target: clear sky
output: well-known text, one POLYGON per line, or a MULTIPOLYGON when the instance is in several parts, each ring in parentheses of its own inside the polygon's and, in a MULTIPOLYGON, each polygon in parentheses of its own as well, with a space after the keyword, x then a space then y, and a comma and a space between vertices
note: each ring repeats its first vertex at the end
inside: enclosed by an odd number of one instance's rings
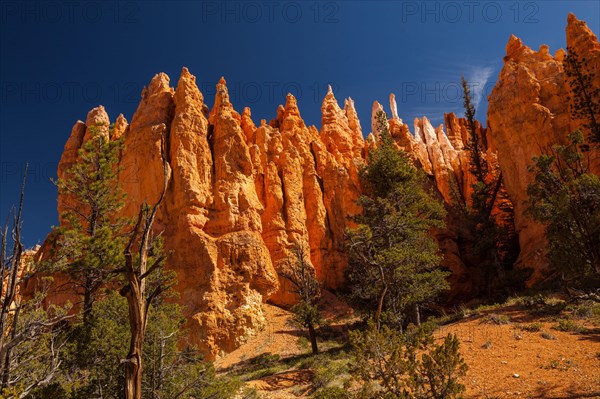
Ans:
POLYGON ((1 0, 0 11, 0 217, 3 222, 11 205, 17 203, 22 169, 26 161, 30 164, 24 218, 24 239, 28 246, 41 242, 57 220, 56 190, 51 181, 73 123, 85 119, 88 110, 102 103, 113 121, 120 112, 130 121, 140 98, 141 90, 157 72, 166 71, 175 87, 182 67, 186 65, 195 76, 208 105, 212 106, 215 85, 221 75, 226 77, 235 109, 251 106, 254 120, 272 119, 288 91, 296 95, 305 122, 320 127, 320 104, 330 83, 340 104, 348 95, 354 99, 364 132, 368 133, 372 101, 379 100, 388 109, 388 93, 396 93, 400 117, 412 125, 413 118, 427 115, 436 125, 442 121, 444 112, 462 112, 458 83, 462 73, 473 83, 478 102, 478 119, 485 120, 487 97, 501 68, 507 40, 514 33, 533 49, 548 43, 552 52, 565 45, 565 28, 568 11, 587 21, 594 32, 600 32, 600 1, 282 1, 80 1, 59 1, 1 0))

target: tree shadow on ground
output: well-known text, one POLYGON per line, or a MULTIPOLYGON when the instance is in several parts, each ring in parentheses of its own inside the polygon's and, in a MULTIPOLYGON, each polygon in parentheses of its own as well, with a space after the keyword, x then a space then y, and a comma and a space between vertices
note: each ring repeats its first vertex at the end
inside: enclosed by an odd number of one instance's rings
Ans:
POLYGON ((547 386, 538 388, 535 392, 531 397, 534 399, 577 399, 592 398, 596 398, 600 397, 600 391, 587 392, 583 392, 573 387, 568 389, 564 392, 560 393, 553 392, 560 387, 557 385, 551 385, 547 386))
POLYGON ((288 370, 268 376, 259 379, 260 383, 254 385, 262 391, 274 391, 289 388, 294 386, 311 384, 314 376, 314 371, 307 369, 302 370, 288 370))
POLYGON ((600 328, 588 328, 578 334, 582 340, 587 340, 600 343, 600 328))
MULTIPOLYGON (((313 355, 311 352, 288 356, 281 358, 276 354, 268 352, 240 361, 224 369, 220 370, 221 373, 230 373, 237 375, 247 374, 260 371, 261 370, 267 370, 276 366, 284 366, 289 368, 303 361, 311 358, 315 356, 324 355, 335 357, 341 354, 349 349, 348 345, 339 346, 320 351, 319 355, 313 355)), ((264 379, 264 377, 260 377, 259 379, 264 379)), ((271 375, 276 375, 276 373, 271 375)))

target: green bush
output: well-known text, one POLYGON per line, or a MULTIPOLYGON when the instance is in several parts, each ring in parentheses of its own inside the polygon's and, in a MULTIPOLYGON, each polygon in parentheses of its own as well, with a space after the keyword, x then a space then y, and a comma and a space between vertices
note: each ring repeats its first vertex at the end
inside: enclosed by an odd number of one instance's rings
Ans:
POLYGON ((559 331, 568 332, 582 332, 585 328, 580 324, 570 319, 560 319, 557 326, 553 327, 553 328, 559 331))
POLYGON ((510 319, 508 316, 504 315, 500 315, 492 313, 482 319, 482 323, 490 323, 498 325, 503 325, 510 324, 510 319))
POLYGON ((332 382, 341 375, 345 374, 348 370, 347 363, 342 361, 335 361, 319 366, 315 369, 315 373, 313 379, 313 385, 316 389, 325 387, 332 382))
POLYGON ((326 387, 328 388, 323 388, 317 391, 312 397, 314 399, 351 399, 351 397, 347 390, 339 387, 326 387))
POLYGON ((378 329, 370 322, 365 332, 356 331, 350 332, 350 341, 354 349, 354 361, 350 371, 353 377, 363 385, 356 396, 361 399, 417 399, 421 398, 442 399, 451 399, 456 398, 465 391, 465 386, 459 382, 459 378, 464 377, 468 368, 459 351, 459 342, 455 335, 448 335, 441 345, 434 342, 431 331, 423 328, 416 328, 402 334, 385 326, 378 329))
POLYGON ((589 300, 574 304, 569 305, 564 309, 571 312, 574 318, 586 320, 589 320, 597 324, 600 324, 600 303, 589 300))
POLYGON ((542 326, 542 324, 538 322, 534 322, 536 323, 526 324, 522 324, 518 326, 518 328, 524 331, 533 332, 538 332, 541 330, 542 326))

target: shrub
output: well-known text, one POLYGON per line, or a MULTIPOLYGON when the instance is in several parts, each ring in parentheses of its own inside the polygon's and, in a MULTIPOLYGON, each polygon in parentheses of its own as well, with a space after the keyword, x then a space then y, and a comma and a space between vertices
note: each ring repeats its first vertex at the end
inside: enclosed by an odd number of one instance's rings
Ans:
POLYGON ((350 372, 356 380, 363 382, 357 398, 382 399, 415 399, 425 397, 435 399, 450 399, 458 397, 466 388, 457 381, 466 374, 467 366, 459 352, 459 342, 455 335, 448 335, 442 344, 434 343, 431 332, 422 328, 415 329, 403 334, 384 326, 378 329, 370 322, 365 332, 355 331, 350 333, 350 340, 354 350, 354 364, 350 372))
POLYGON ((351 399, 350 395, 347 390, 339 387, 328 387, 319 390, 311 397, 314 399, 351 399))
POLYGON ((315 389, 327 387, 326 386, 340 376, 347 372, 348 368, 346 362, 336 361, 338 362, 330 362, 326 364, 316 367, 315 372, 313 379, 313 385, 315 389))
POLYGON ((570 319, 560 319, 557 326, 553 327, 553 328, 559 331, 568 332, 582 332, 585 328, 580 324, 570 319))
POLYGON ((541 330, 542 326, 542 324, 538 322, 534 322, 536 323, 526 324, 522 324, 518 326, 518 328, 524 331, 533 332, 538 332, 541 330))
POLYGON ((492 323, 498 325, 503 325, 510 324, 510 319, 508 316, 504 315, 500 315, 492 313, 487 316, 483 319, 482 318, 482 323, 492 323))
POLYGON ((576 365, 570 360, 564 358, 559 360, 557 359, 551 360, 547 365, 543 366, 542 367, 542 368, 547 369, 564 370, 562 371, 567 370, 576 365))
POLYGON ((581 319, 590 320, 595 323, 600 323, 600 304, 593 301, 587 300, 589 301, 583 301, 577 304, 568 305, 565 309, 572 312, 574 318, 581 319))
POLYGON ((430 352, 423 354, 421 367, 417 367, 421 374, 422 381, 418 381, 426 386, 423 388, 430 391, 429 397, 437 399, 449 399, 454 398, 465 391, 465 386, 458 382, 458 377, 464 376, 468 368, 459 351, 459 339, 454 335, 448 334, 445 339, 442 345, 435 344, 430 352))

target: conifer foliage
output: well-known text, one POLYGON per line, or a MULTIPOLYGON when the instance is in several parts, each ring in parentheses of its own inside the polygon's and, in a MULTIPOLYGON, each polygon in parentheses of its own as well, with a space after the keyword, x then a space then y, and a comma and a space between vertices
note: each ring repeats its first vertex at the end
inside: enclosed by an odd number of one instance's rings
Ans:
POLYGON ((597 146, 600 138, 600 90, 595 82, 595 75, 584 70, 585 59, 580 59, 571 48, 565 60, 565 70, 571 94, 571 116, 573 120, 582 122, 580 128, 567 136, 568 145, 555 145, 547 149, 544 154, 534 158, 529 170, 534 176, 534 182, 528 186, 529 202, 528 211, 533 218, 545 225, 548 244, 548 256, 550 265, 555 276, 559 277, 564 289, 570 294, 570 287, 596 287, 600 277, 600 178, 590 171, 590 147, 597 146))
POLYGON ((474 178, 471 188, 472 192, 469 200, 461 204, 463 219, 464 234, 473 241, 472 250, 474 257, 477 261, 478 270, 482 276, 481 281, 482 289, 489 299, 501 289, 505 283, 506 272, 512 268, 513 255, 517 250, 515 241, 511 238, 507 228, 499 223, 494 214, 494 208, 499 206, 499 201, 503 184, 502 172, 491 170, 485 155, 486 138, 478 134, 475 117, 476 111, 468 82, 462 76, 461 83, 463 90, 463 101, 468 132, 468 138, 466 146, 469 157, 469 172, 474 178))
POLYGON ((59 269, 70 276, 76 293, 82 297, 83 320, 86 326, 90 323, 90 316, 100 288, 116 276, 111 272, 122 265, 126 221, 118 219, 118 212, 123 208, 125 196, 118 183, 118 156, 123 147, 123 140, 111 140, 103 132, 103 127, 99 125, 88 127, 89 136, 78 152, 78 160, 67 172, 65 177, 56 181, 59 193, 70 199, 66 203, 68 207, 62 216, 66 223, 58 229, 58 247, 56 261, 59 269))
POLYGON ((292 283, 293 287, 292 292, 298 296, 299 300, 291 309, 294 314, 294 321, 298 324, 308 329, 312 352, 314 355, 319 353, 315 327, 322 323, 322 318, 318 307, 318 303, 321 296, 321 288, 320 283, 317 278, 313 266, 309 263, 307 254, 301 245, 297 245, 293 250, 294 258, 290 261, 288 269, 283 272, 283 276, 292 283))
POLYGON ((377 329, 374 323, 370 323, 365 331, 354 331, 350 333, 350 341, 354 351, 354 362, 350 373, 362 385, 355 397, 359 399, 451 399, 456 398, 465 391, 465 386, 459 382, 460 377, 464 377, 468 368, 459 351, 459 341, 455 335, 447 335, 442 344, 434 343, 431 332, 427 327, 413 328, 403 334, 386 326, 377 329))
POLYGON ((401 326, 407 319, 408 312, 414 312, 414 321, 419 322, 419 305, 430 302, 449 286, 445 279, 448 274, 439 267, 440 259, 438 244, 431 234, 431 229, 442 227, 445 214, 442 204, 424 189, 424 177, 415 167, 406 153, 396 147, 388 130, 386 114, 382 112, 377 115, 379 123, 376 146, 370 150, 366 165, 360 173, 364 193, 357 202, 362 208, 362 213, 355 218, 356 227, 347 231, 346 243, 349 256, 349 263, 346 274, 350 300, 356 308, 372 316, 378 325, 383 321, 401 326))

